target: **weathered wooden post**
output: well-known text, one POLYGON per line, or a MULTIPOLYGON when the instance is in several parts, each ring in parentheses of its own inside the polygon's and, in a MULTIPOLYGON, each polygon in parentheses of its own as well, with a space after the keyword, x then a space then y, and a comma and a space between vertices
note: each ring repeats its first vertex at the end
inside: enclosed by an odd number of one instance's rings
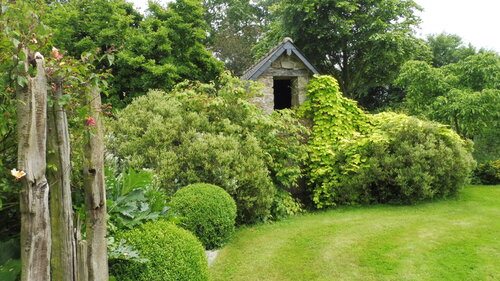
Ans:
POLYGON ((33 281, 37 280, 44 281, 50 280, 51 235, 49 209, 49 186, 45 176, 46 168, 46 135, 47 128, 46 123, 47 113, 47 82, 44 67, 44 57, 38 53, 31 57, 28 49, 24 48, 25 59, 24 61, 25 71, 21 74, 28 84, 16 88, 17 99, 19 100, 17 108, 18 128, 18 168, 26 173, 22 180, 22 189, 20 193, 21 227, 21 259, 22 263, 21 276, 21 281, 33 281), (36 65, 36 77, 31 77, 28 73, 30 58, 36 65))
POLYGON ((48 111, 48 138, 47 143, 48 149, 47 162, 48 166, 47 177, 49 183, 51 187, 50 196, 50 206, 52 242, 51 268, 52 274, 52 281, 74 281, 76 278, 76 245, 74 233, 73 214, 70 181, 71 162, 70 161, 70 141, 67 117, 63 107, 59 102, 63 95, 63 83, 61 78, 55 78, 52 85, 53 90, 51 96, 53 100, 52 104, 48 111))
POLYGON ((89 105, 91 110, 90 115, 86 121, 88 126, 95 127, 88 136, 84 149, 85 150, 84 175, 86 215, 87 250, 88 260, 87 258, 88 276, 89 281, 108 281, 108 270, 106 232, 106 218, 107 214, 106 207, 106 197, 104 181, 104 148, 101 117, 101 105, 100 90, 97 86, 91 90, 89 105))

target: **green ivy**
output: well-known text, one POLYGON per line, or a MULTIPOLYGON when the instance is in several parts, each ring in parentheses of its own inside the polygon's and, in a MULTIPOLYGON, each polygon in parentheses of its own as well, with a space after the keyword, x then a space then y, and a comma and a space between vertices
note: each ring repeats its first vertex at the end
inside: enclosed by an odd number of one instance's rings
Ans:
POLYGON ((358 107, 355 101, 345 98, 339 90, 338 82, 332 76, 317 76, 308 84, 308 98, 303 105, 303 115, 313 121, 312 136, 309 142, 309 182, 312 186, 313 200, 318 208, 335 205, 335 197, 340 196, 338 184, 342 175, 348 172, 353 172, 360 168, 366 160, 358 154, 350 154, 346 162, 342 167, 338 165, 336 155, 342 142, 349 141, 355 136, 367 134, 370 130, 367 115, 358 107))

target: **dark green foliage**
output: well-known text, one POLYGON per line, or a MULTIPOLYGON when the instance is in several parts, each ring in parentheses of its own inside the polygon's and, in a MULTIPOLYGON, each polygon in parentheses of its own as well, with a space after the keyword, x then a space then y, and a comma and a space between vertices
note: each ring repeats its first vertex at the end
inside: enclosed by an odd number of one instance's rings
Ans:
POLYGON ((193 234, 170 223, 164 221, 148 222, 139 228, 117 234, 118 239, 126 239, 129 245, 138 251, 141 258, 149 259, 144 263, 129 261, 118 261, 110 266, 110 272, 117 280, 126 281, 151 281, 174 280, 208 280, 208 269, 204 249, 202 245, 193 234))
POLYGON ((171 211, 184 218, 182 226, 197 236, 204 246, 208 249, 218 248, 224 245, 233 233, 235 228, 236 210, 236 204, 229 194, 223 189, 217 186, 209 184, 198 183, 189 185, 177 191, 170 202, 171 211))
POLYGON ((493 185, 500 184, 500 159, 493 161, 488 161, 484 163, 478 165, 477 169, 474 172, 475 180, 476 180, 481 184, 493 185))
POLYGON ((400 66, 407 60, 427 51, 423 41, 415 38, 413 29, 420 21, 416 12, 421 9, 414 1, 408 0, 401 1, 385 0, 372 1, 368 0, 352 0, 348 1, 328 0, 281 0, 276 7, 273 17, 274 21, 266 37, 260 44, 265 45, 269 41, 273 41, 265 49, 281 41, 283 37, 290 36, 310 61, 324 73, 333 75, 339 82, 341 92, 351 98, 358 98, 368 95, 371 89, 379 87, 387 87, 396 77, 400 66))
POLYGON ((429 46, 432 53, 432 63, 434 67, 440 67, 452 63, 456 63, 462 60, 471 55, 477 54, 475 49, 472 45, 464 46, 462 39, 458 35, 443 33, 435 35, 435 34, 427 36, 427 42, 429 46))
POLYGON ((237 223, 252 223, 268 219, 276 188, 296 189, 303 172, 302 168, 306 154, 304 145, 308 130, 299 124, 293 113, 286 111, 274 116, 266 115, 254 105, 248 102, 248 98, 256 94, 256 89, 252 83, 246 88, 247 83, 225 75, 212 84, 197 84, 181 83, 169 94, 159 91, 152 91, 146 96, 137 98, 134 102, 117 115, 117 121, 112 124, 112 136, 107 144, 112 152, 130 166, 138 169, 145 167, 154 169, 162 186, 171 194, 180 188, 192 183, 205 182, 222 187, 234 198, 238 207, 237 223))
POLYGON ((21 272, 20 249, 20 242, 18 237, 4 241, 0 241, 0 280, 5 281, 14 281, 19 280, 20 270, 21 272))
POLYGON ((97 47, 106 52, 114 52, 116 58, 112 67, 113 77, 109 79, 110 87, 108 100, 119 106, 127 105, 133 97, 145 94, 151 88, 171 89, 176 83, 186 79, 193 80, 208 81, 215 78, 222 71, 222 63, 216 60, 202 44, 208 28, 203 19, 203 8, 197 0, 182 0, 171 2, 165 7, 153 2, 149 3, 149 11, 144 17, 135 10, 132 5, 123 0, 101 0, 95 1, 75 0, 61 3, 53 3, 47 17, 47 24, 54 28, 54 37, 53 44, 61 49, 68 50, 70 55, 78 57, 85 52, 96 52, 97 47))
POLYGON ((225 68, 229 70, 235 75, 239 76, 249 67, 254 63, 255 57, 253 48, 264 34, 269 22, 269 8, 275 1, 263 0, 254 1, 248 0, 204 0, 203 4, 206 12, 205 17, 207 22, 211 28, 207 40, 207 44, 219 59, 225 63, 225 68))

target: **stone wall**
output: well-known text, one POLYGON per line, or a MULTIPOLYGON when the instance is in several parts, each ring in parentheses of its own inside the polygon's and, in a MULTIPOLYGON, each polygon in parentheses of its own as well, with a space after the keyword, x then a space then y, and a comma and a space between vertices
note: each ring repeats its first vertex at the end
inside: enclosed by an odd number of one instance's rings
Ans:
POLYGON ((264 89, 260 91, 261 95, 252 99, 252 103, 253 102, 263 109, 267 114, 271 114, 274 110, 274 94, 273 85, 274 81, 272 76, 261 76, 257 79, 257 83, 258 81, 264 85, 264 89))
POLYGON ((289 56, 284 54, 275 60, 267 70, 263 72, 261 76, 256 80, 264 85, 264 88, 261 92, 262 95, 253 99, 252 101, 262 108, 268 115, 274 111, 274 91, 273 86, 275 78, 282 79, 291 79, 292 83, 292 106, 299 106, 306 100, 306 90, 305 88, 311 76, 311 75, 307 67, 294 55, 289 56))

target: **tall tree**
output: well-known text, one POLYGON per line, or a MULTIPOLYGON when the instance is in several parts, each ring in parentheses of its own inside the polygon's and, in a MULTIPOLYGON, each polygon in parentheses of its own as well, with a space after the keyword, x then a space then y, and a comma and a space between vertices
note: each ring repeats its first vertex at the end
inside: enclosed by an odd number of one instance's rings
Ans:
POLYGON ((277 39, 278 35, 292 37, 294 41, 303 51, 310 61, 324 73, 332 74, 339 82, 341 91, 346 95, 352 98, 357 98, 367 95, 371 89, 378 87, 386 87, 396 78, 400 65, 412 57, 422 48, 423 42, 415 38, 413 28, 419 24, 420 20, 415 13, 421 9, 413 0, 355 0, 347 1, 325 0, 282 0, 276 11, 277 22, 268 34, 272 41, 277 39))
POLYGON ((500 56, 492 52, 483 52, 468 57, 455 63, 451 63, 439 68, 434 67, 428 63, 420 61, 408 61, 402 68, 399 76, 395 83, 405 89, 406 94, 403 106, 409 113, 425 117, 452 126, 459 135, 475 140, 476 146, 475 156, 479 161, 495 159, 500 156, 500 101, 500 56))
MULTIPOLYGON (((103 97, 119 106, 130 102, 133 97, 144 94, 151 88, 169 89, 176 83, 186 79, 206 82, 215 78, 222 70, 222 65, 203 45, 209 27, 203 19, 203 10, 200 2, 196 0, 180 0, 168 3, 166 7, 150 1, 148 12, 144 17, 136 11, 131 4, 123 0, 71 0, 66 2, 52 4, 47 19, 48 25, 54 28, 54 43, 64 49, 69 50, 69 54, 77 57, 86 52, 95 52, 97 47, 104 51, 114 51, 116 59, 112 68, 113 77, 109 79, 109 97, 103 97)), ((107 68, 105 62, 99 62, 96 66, 100 68, 107 68)))
POLYGON ((475 48, 471 44, 465 45, 462 40, 458 35, 443 33, 435 35, 435 34, 427 36, 427 42, 429 46, 432 53, 432 62, 434 67, 440 67, 452 63, 456 63, 465 58, 476 53, 475 48))
POLYGON ((270 22, 269 8, 275 1, 263 0, 258 1, 240 0, 206 0, 202 3, 205 9, 205 18, 210 27, 209 36, 207 39, 207 44, 217 57, 225 63, 225 67, 236 75, 241 75, 246 69, 252 65, 255 59, 255 52, 254 47, 258 41, 264 34, 270 22))

